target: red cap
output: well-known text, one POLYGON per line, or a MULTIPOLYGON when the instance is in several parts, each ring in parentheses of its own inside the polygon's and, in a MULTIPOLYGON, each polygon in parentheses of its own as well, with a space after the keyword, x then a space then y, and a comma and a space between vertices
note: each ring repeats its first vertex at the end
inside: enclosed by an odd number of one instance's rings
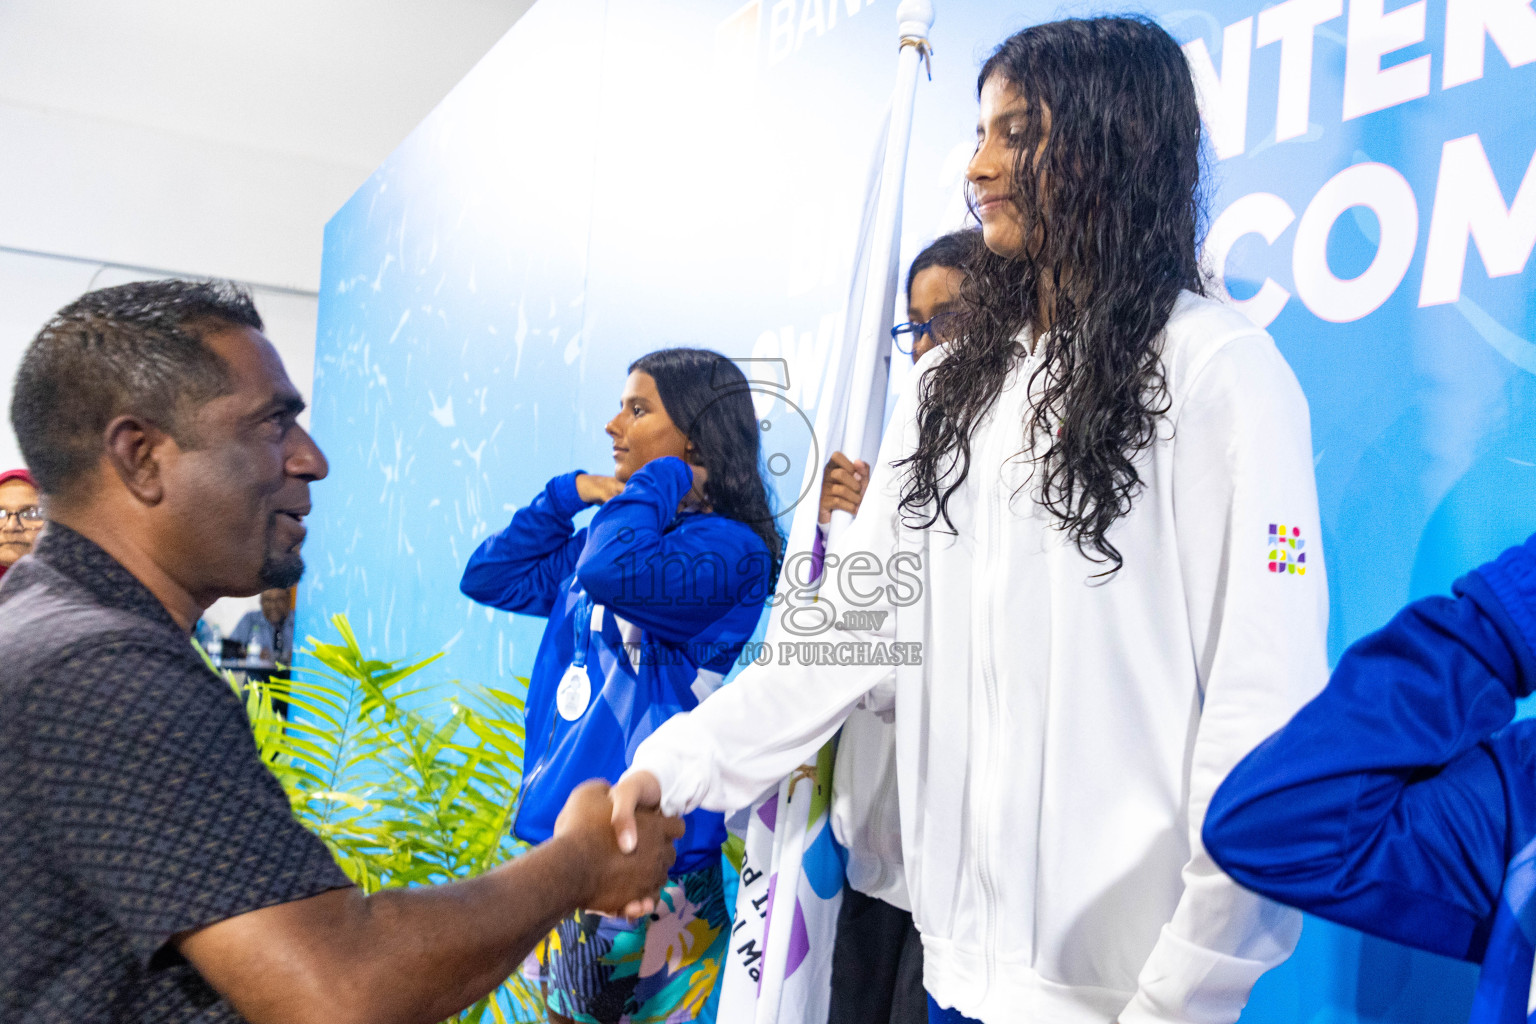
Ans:
POLYGON ((17 468, 0 472, 0 485, 12 480, 19 479, 36 489, 37 486, 35 481, 27 469, 23 468, 17 468))

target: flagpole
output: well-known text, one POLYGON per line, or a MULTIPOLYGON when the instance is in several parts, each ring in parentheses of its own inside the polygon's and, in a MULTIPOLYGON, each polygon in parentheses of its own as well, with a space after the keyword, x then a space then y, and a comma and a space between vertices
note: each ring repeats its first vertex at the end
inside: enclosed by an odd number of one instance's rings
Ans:
MULTIPOLYGON (((902 0, 897 10, 899 58, 873 230, 866 286, 855 349, 848 407, 839 449, 854 458, 870 462, 879 448, 888 371, 889 333, 893 323, 899 276, 900 240, 904 188, 918 73, 932 51, 927 37, 934 21, 932 0, 902 0)), ((848 513, 835 512, 829 533, 834 534, 852 519, 848 513)))
MULTIPOLYGON (((720 1024, 826 1024, 831 958, 841 892, 810 893, 803 858, 815 840, 831 841, 827 799, 833 786, 831 743, 750 811, 744 853, 751 876, 744 871, 720 1006, 720 1024)), ((817 441, 872 463, 878 452, 888 386, 889 331, 893 321, 899 271, 902 202, 919 65, 930 55, 927 35, 935 17, 931 0, 902 0, 896 11, 899 45, 896 83, 879 159, 871 161, 870 183, 875 202, 867 201, 851 274, 844 323, 832 347, 814 425, 817 441)), ((802 490, 809 500, 796 510, 787 545, 785 574, 804 575, 801 557, 810 556, 815 546, 821 467, 813 454, 802 490)), ((786 603, 800 603, 794 594, 815 591, 798 578, 790 588, 781 583, 778 592, 786 603)), ((777 599, 768 634, 770 643, 781 637, 779 622, 785 611, 777 599)), ((836 512, 827 534, 850 521, 848 515, 836 512)))

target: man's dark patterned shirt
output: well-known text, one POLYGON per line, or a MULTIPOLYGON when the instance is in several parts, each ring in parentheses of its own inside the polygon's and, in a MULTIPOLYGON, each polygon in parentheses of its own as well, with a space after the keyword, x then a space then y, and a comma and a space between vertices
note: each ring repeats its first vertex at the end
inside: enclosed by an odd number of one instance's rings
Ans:
POLYGON ((241 702, 203 663, 166 610, 142 584, 97 545, 55 523, 0 582, 0 1022, 6 1024, 239 1021, 238 1017, 168 941, 177 933, 349 884, 322 843, 295 821, 285 794, 258 756, 241 702))

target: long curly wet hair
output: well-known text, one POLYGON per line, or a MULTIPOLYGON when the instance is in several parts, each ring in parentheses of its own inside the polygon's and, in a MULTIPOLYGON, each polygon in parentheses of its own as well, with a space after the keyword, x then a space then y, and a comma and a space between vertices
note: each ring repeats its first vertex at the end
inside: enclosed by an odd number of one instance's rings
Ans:
POLYGON ((1029 383, 1039 396, 1025 427, 1026 452, 1043 436, 1050 446, 1036 461, 1039 500, 1087 557, 1117 571, 1124 559, 1107 535, 1114 522, 1128 512, 1142 484, 1136 456, 1152 444, 1169 403, 1158 341, 1181 289, 1204 294, 1197 252, 1204 205, 1200 187, 1202 130, 1191 73, 1179 45, 1147 18, 1116 17, 1053 22, 1023 30, 1003 42, 981 68, 977 92, 999 75, 1027 100, 1027 117, 1016 143, 1011 196, 1025 223, 1025 253, 1005 258, 979 245, 965 272, 966 329, 921 384, 918 446, 907 460, 901 508, 925 528, 942 519, 953 530, 948 503, 971 469, 971 437, 1019 359, 1016 338, 1040 318, 1041 282, 1051 296, 1050 328, 1038 343, 1040 359, 1029 383))

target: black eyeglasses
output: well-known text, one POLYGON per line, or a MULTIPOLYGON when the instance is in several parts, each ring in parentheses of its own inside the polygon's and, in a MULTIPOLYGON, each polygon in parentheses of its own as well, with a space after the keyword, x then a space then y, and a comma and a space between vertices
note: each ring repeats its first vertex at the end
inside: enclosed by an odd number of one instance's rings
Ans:
POLYGON ((45 518, 43 510, 38 506, 25 506, 19 510, 11 511, 0 508, 0 528, 12 517, 16 519, 18 526, 24 528, 41 525, 45 518))
POLYGON ((925 322, 909 322, 895 325, 891 330, 891 335, 899 352, 910 356, 918 342, 926 335, 932 335, 936 344, 946 344, 958 336, 963 322, 963 315, 958 312, 944 312, 937 314, 925 322), (903 338, 910 338, 904 347, 903 338))

